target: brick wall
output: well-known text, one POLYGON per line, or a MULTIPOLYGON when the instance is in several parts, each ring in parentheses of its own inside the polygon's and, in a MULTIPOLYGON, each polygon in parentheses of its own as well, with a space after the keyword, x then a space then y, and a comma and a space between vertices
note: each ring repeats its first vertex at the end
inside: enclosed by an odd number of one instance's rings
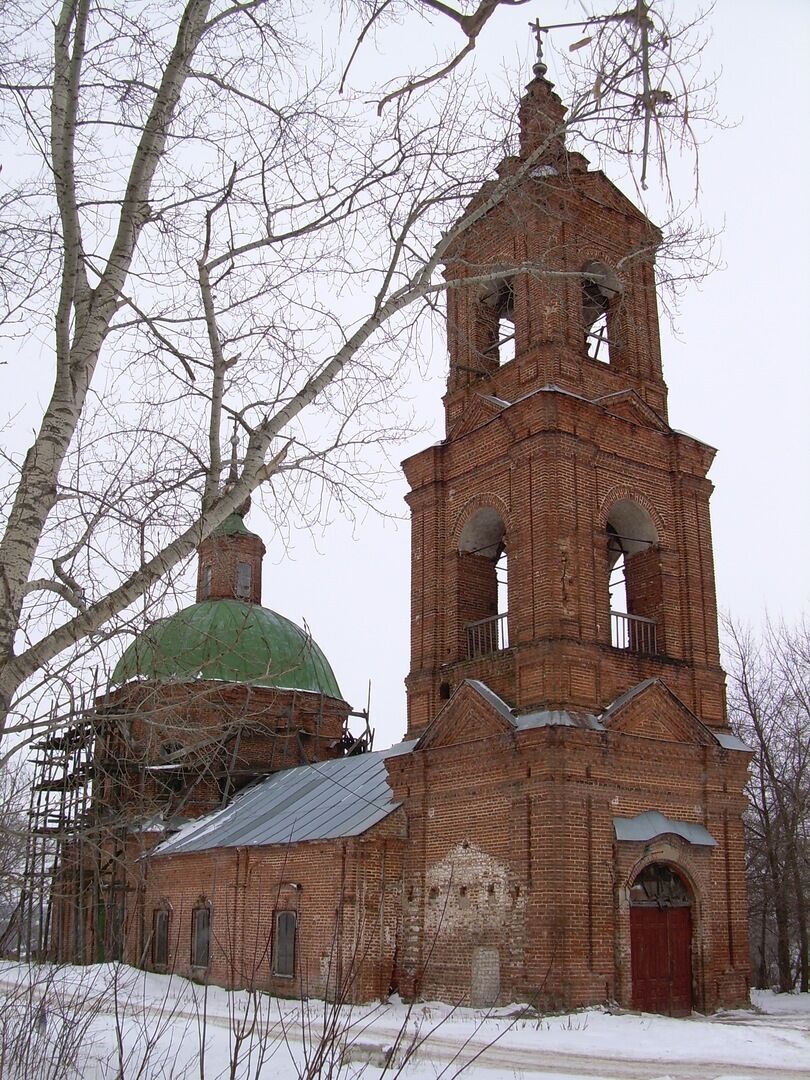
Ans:
POLYGON ((516 735, 483 735, 479 721, 464 730, 461 716, 448 738, 461 740, 389 760, 396 797, 405 799, 410 841, 405 856, 400 984, 404 993, 455 1001, 490 995, 498 1001, 533 1000, 547 1007, 571 1007, 611 999, 630 1005, 629 886, 650 860, 675 864, 692 886, 695 925, 693 969, 695 1006, 704 1010, 745 1001, 748 967, 741 819, 746 756, 704 746, 610 732, 603 734, 562 728, 527 731, 516 735), (631 817, 652 808, 678 820, 705 824, 717 841, 717 848, 699 848, 673 836, 642 844, 618 842, 614 836, 613 817, 631 817))
MULTIPOLYGON (((315 997, 361 1001, 383 996, 389 991, 393 977, 400 902, 403 824, 396 815, 370 830, 363 837, 256 848, 231 848, 196 854, 156 856, 150 861, 141 898, 145 927, 150 927, 154 909, 170 905, 170 967, 179 974, 225 986, 255 988, 290 997, 315 997), (290 977, 274 973, 274 936, 278 911, 290 911, 296 914, 295 974, 290 977), (201 904, 211 905, 211 961, 205 969, 193 967, 191 955, 192 912, 201 904)), ((147 959, 151 954, 148 940, 138 946, 147 959)))
POLYGON ((266 550, 261 538, 251 533, 238 533, 233 535, 212 535, 200 544, 198 550, 197 602, 212 599, 239 599, 250 603, 261 604, 262 560, 266 550), (242 562, 250 568, 250 580, 246 591, 238 590, 238 570, 242 562))

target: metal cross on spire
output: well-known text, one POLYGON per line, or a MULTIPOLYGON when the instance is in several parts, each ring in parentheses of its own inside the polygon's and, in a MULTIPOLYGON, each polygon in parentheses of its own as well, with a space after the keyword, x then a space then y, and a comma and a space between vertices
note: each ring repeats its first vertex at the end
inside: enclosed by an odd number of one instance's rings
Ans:
POLYGON ((532 69, 535 76, 542 77, 546 75, 548 68, 543 59, 542 34, 547 32, 547 28, 541 26, 539 18, 536 18, 535 21, 528 24, 536 39, 536 60, 532 69))

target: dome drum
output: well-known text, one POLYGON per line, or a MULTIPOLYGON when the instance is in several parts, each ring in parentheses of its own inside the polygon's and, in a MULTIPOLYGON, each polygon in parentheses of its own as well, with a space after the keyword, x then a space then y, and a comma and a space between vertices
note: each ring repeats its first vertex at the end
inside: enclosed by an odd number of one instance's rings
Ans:
MULTIPOLYGON (((98 701, 99 732, 98 753, 107 763, 115 761, 117 773, 129 774, 128 788, 140 809, 153 805, 164 814, 195 817, 217 808, 226 799, 250 782, 279 770, 342 756, 350 708, 346 702, 317 693, 212 681, 160 683, 141 680, 128 682, 98 701)), ((112 772, 109 766, 98 769, 101 776, 112 772)))

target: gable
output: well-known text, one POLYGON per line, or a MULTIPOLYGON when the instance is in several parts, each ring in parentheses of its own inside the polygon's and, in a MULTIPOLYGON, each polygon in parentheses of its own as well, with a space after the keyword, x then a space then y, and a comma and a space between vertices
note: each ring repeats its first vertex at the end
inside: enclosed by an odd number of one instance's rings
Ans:
POLYGON ((515 731, 515 723, 506 705, 484 685, 468 680, 459 686, 422 735, 415 746, 416 750, 462 744, 498 736, 515 731))
POLYGON ((669 432, 669 427, 659 415, 633 390, 627 390, 608 395, 596 399, 597 403, 606 409, 610 414, 621 418, 640 426, 651 428, 664 432, 669 432))
POLYGON ((601 171, 599 169, 578 174, 576 179, 582 187, 590 189, 589 194, 601 204, 642 225, 655 241, 660 243, 662 236, 660 229, 601 171))
POLYGON ((498 416, 509 403, 489 396, 481 395, 470 402, 455 422, 451 426, 449 434, 454 438, 461 436, 482 426, 498 416))
POLYGON ((708 745, 714 742, 712 735, 696 716, 660 679, 650 679, 633 688, 611 705, 600 718, 608 730, 622 734, 664 741, 708 745))

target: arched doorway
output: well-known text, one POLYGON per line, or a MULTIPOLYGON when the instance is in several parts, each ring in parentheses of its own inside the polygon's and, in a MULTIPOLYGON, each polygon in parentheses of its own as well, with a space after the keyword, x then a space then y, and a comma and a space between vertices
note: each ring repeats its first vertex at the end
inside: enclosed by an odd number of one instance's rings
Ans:
POLYGON ((630 906, 632 1005, 635 1009, 672 1015, 688 1015, 692 1009, 692 898, 688 886, 673 868, 663 863, 653 863, 644 868, 636 878, 630 890, 630 906))

